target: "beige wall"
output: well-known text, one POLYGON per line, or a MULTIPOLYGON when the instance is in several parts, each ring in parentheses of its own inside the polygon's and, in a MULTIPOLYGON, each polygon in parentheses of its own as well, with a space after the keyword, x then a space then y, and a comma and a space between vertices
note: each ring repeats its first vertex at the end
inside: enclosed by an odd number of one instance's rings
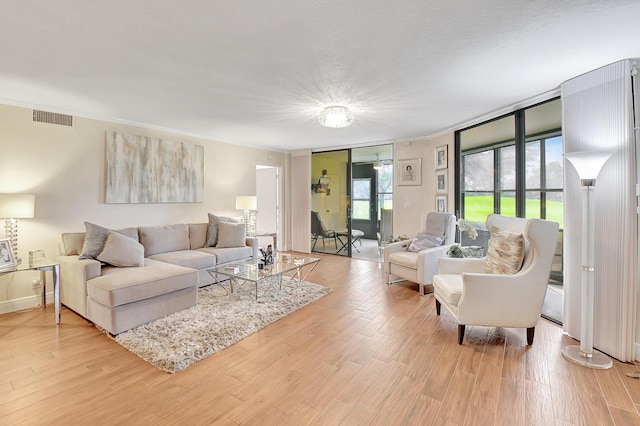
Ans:
POLYGON ((405 234, 412 238, 418 232, 422 215, 436 210, 435 199, 436 194, 435 183, 435 151, 437 147, 448 145, 448 159, 447 178, 448 190, 447 199, 448 211, 454 212, 454 190, 453 186, 454 178, 454 133, 450 132, 432 139, 400 142, 394 143, 394 157, 396 166, 398 160, 417 158, 422 158, 422 184, 418 186, 404 186, 398 185, 397 170, 394 179, 394 190, 393 235, 405 234))
MULTIPOLYGON (((230 215, 242 215, 235 208, 235 195, 256 194, 256 163, 265 163, 285 166, 284 181, 287 177, 288 154, 284 154, 127 125, 74 117, 74 126, 70 127, 32 122, 32 109, 0 105, 0 193, 28 193, 36 196, 35 218, 19 221, 19 255, 26 260, 30 249, 44 249, 48 258, 55 258, 61 232, 84 231, 83 221, 90 221, 109 228, 145 225, 160 225, 181 222, 207 222, 207 212, 230 215), (158 136, 169 140, 193 142, 204 146, 205 168, 204 199, 202 203, 134 204, 105 204, 105 131, 117 131, 148 136, 158 136)), ((38 273, 22 272, 0 276, 0 313, 20 309, 31 304, 35 293, 31 288, 31 277, 37 277, 38 273)))

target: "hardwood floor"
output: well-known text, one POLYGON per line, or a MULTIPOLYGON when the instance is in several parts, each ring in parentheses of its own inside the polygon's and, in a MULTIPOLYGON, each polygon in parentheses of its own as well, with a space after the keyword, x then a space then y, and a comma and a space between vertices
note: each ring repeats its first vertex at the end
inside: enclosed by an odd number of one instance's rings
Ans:
POLYGON ((500 329, 468 326, 463 346, 457 345, 457 326, 446 312, 436 317, 433 297, 419 297, 416 285, 386 285, 380 263, 321 255, 322 261, 307 279, 331 287, 334 292, 232 346, 174 375, 159 371, 127 351, 71 311, 63 309, 61 326, 55 327, 52 308, 0 315, 0 424, 114 424, 331 425, 344 424, 417 425, 436 424, 463 425, 556 425, 579 424, 608 425, 640 425, 640 381, 626 377, 625 373, 638 370, 634 365, 616 362, 611 370, 590 370, 565 361, 560 354, 561 345, 571 342, 556 325, 540 319, 533 346, 527 348, 525 329, 500 329))

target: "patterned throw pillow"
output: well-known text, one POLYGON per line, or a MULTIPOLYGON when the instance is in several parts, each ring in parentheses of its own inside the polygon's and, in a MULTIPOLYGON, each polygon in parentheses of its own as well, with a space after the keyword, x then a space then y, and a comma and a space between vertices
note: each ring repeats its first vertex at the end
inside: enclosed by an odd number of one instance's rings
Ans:
POLYGON ((490 237, 488 251, 485 260, 484 270, 486 273, 503 274, 515 274, 521 269, 524 258, 524 238, 522 234, 514 233, 491 225, 490 230, 490 237))

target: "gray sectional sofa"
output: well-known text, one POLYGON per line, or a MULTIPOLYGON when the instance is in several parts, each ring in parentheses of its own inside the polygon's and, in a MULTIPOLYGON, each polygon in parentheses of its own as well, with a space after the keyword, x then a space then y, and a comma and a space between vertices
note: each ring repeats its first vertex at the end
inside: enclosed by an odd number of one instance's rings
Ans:
POLYGON ((230 225, 220 229, 219 240, 217 225, 213 236, 211 223, 180 224, 120 229, 115 232, 98 227, 103 233, 98 232, 100 241, 92 253, 87 254, 89 241, 88 234, 93 235, 96 226, 85 222, 87 233, 62 233, 61 253, 57 258, 60 264, 60 291, 61 303, 112 334, 117 334, 153 320, 195 305, 197 300, 197 287, 214 283, 214 278, 205 269, 233 261, 259 257, 258 238, 245 238, 243 230, 241 236, 230 225))

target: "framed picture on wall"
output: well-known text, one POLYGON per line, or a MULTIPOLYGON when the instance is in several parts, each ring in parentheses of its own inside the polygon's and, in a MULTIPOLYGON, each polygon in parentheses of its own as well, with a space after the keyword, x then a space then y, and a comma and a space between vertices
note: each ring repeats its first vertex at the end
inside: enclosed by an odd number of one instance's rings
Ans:
POLYGON ((447 208, 447 199, 446 195, 440 195, 435 197, 436 201, 436 211, 439 212, 446 212, 447 208))
POLYGON ((443 169, 445 170, 439 170, 435 172, 435 177, 436 177, 435 181, 436 187, 436 193, 441 194, 446 194, 448 190, 447 179, 447 169, 443 169))
POLYGON ((448 167, 447 164, 448 160, 447 155, 447 145, 442 145, 444 146, 437 147, 435 150, 435 168, 438 169, 445 169, 448 167))
POLYGON ((421 158, 414 158, 410 159, 398 160, 398 185, 421 185, 421 158))
POLYGON ((17 267, 17 263, 14 256, 11 245, 10 239, 6 238, 0 240, 0 271, 9 271, 13 270, 17 267))

